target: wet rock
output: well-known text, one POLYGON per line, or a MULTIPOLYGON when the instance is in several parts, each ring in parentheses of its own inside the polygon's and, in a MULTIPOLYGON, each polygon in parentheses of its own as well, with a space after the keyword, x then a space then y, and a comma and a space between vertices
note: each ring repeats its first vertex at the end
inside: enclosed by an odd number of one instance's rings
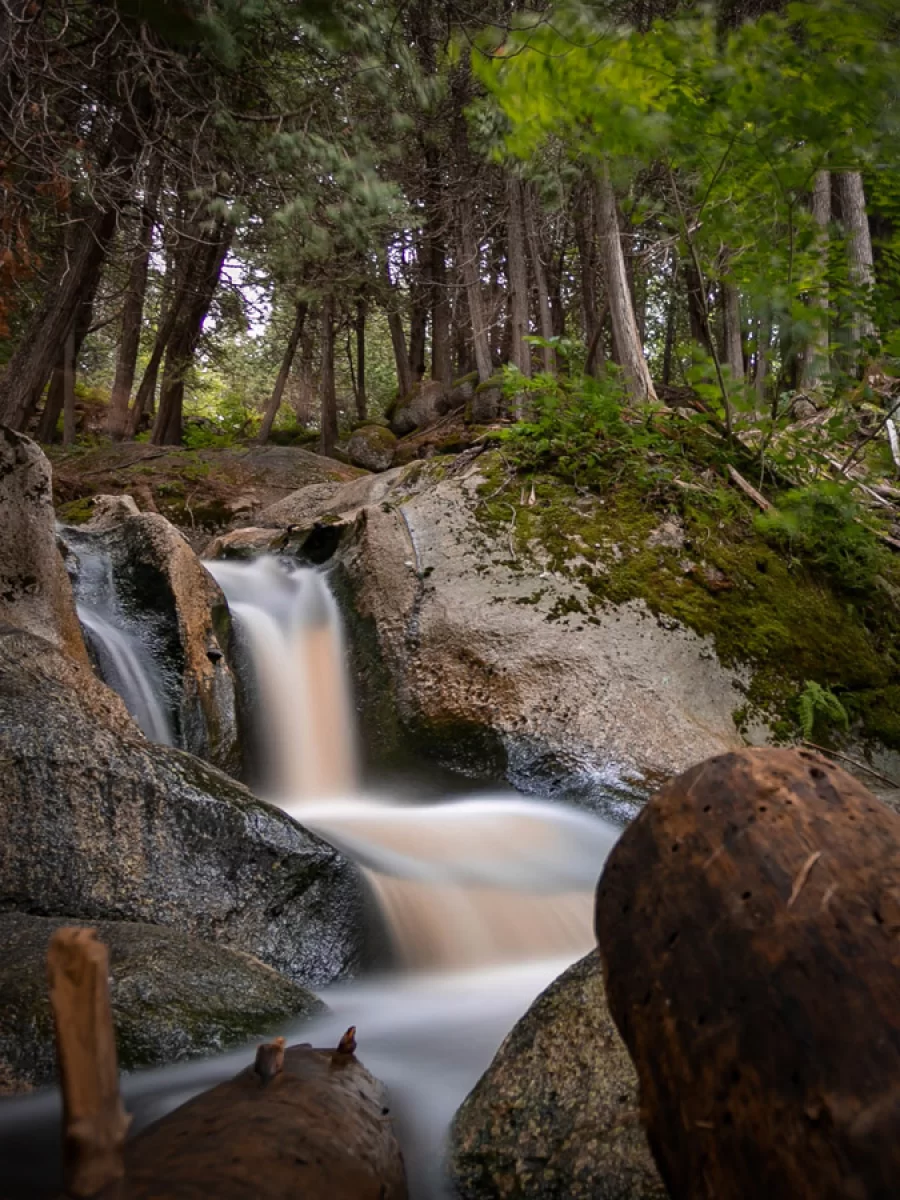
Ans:
POLYGON ((367 894, 356 869, 332 848, 219 771, 183 752, 148 743, 129 718, 120 699, 89 672, 42 640, 5 625, 0 636, 0 907, 38 914, 63 913, 80 920, 125 920, 172 926, 181 932, 250 953, 298 983, 314 986, 353 972, 362 961, 367 935, 367 894))
MULTIPOLYGON (((281 1024, 325 1010, 314 994, 287 980, 251 956, 156 925, 122 922, 91 922, 109 951, 111 1001, 120 1069, 130 1070, 216 1053, 254 1037, 272 1034, 281 1024)), ((84 923, 64 917, 46 918, 13 912, 0 913, 0 942, 5 952, 0 960, 0 1069, 19 1084, 39 1086, 53 1081, 56 1075, 52 1019, 46 977, 46 953, 49 940, 59 926, 84 923)))
POLYGON ((56 541, 50 463, 35 442, 0 425, 0 620, 44 638, 86 665, 88 658, 75 611, 70 582, 56 541))
POLYGON ((595 951, 569 969, 539 997, 503 1043, 492 1063, 456 1115, 450 1137, 449 1174, 459 1200, 665 1200, 667 1193, 657 1173, 638 1115, 637 1073, 607 1010, 599 957, 595 951))
POLYGON ((383 706, 385 693, 394 699, 400 742, 411 741, 446 765, 476 774, 504 776, 525 791, 576 796, 591 807, 630 807, 646 782, 742 744, 731 714, 742 702, 740 672, 721 667, 711 642, 678 625, 663 630, 641 601, 592 609, 590 589, 580 581, 546 569, 527 557, 511 558, 509 531, 480 521, 480 460, 431 478, 420 463, 421 481, 407 475, 384 500, 357 509, 355 529, 341 544, 335 576, 356 660, 356 676, 368 710, 383 706))
POLYGON ((251 559, 263 554, 279 549, 283 541, 283 534, 270 528, 247 527, 238 529, 214 538, 203 552, 203 557, 210 559, 222 558, 251 559))
POLYGON ((371 425, 355 430, 347 442, 347 456, 354 465, 375 472, 385 471, 390 467, 397 443, 397 438, 390 430, 382 426, 371 425))
POLYGON ((128 615, 148 624, 157 644, 162 647, 165 667, 175 676, 172 701, 182 745, 189 751, 236 775, 241 766, 234 677, 220 649, 228 642, 228 610, 220 590, 181 533, 160 514, 139 512, 130 497, 97 497, 94 518, 81 528, 72 542, 75 551, 110 555, 117 594, 128 615))

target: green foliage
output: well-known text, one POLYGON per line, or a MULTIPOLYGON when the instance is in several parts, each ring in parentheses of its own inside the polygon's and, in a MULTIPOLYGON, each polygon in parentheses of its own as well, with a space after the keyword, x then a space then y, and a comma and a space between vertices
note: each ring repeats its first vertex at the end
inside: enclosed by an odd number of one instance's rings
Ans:
POLYGON ((864 592, 873 586, 884 556, 875 534, 868 524, 871 519, 854 499, 851 486, 834 482, 822 482, 788 491, 774 511, 756 516, 756 528, 774 544, 831 574, 848 590, 864 592))
POLYGON ((804 738, 811 739, 817 726, 826 730, 836 726, 847 732, 849 728, 849 716, 843 705, 834 692, 812 680, 807 680, 796 702, 797 716, 804 738))

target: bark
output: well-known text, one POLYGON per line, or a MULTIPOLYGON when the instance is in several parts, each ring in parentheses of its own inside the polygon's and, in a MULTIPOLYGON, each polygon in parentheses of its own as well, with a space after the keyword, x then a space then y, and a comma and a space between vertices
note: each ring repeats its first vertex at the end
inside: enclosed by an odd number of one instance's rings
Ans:
POLYGON ((131 194, 135 169, 142 146, 138 126, 150 115, 150 92, 145 88, 135 100, 133 111, 137 117, 135 128, 119 121, 111 136, 99 168, 113 183, 107 205, 85 212, 77 230, 70 253, 66 254, 55 279, 26 329, 0 380, 0 422, 16 430, 24 430, 32 418, 48 379, 85 296, 93 294, 117 225, 117 205, 131 194))
POLYGON ((411 306, 409 352, 409 366, 413 382, 420 381, 425 375, 425 354, 429 304, 431 291, 430 266, 425 257, 421 240, 417 249, 415 281, 411 290, 411 306))
POLYGON ((604 162, 597 184, 599 236, 615 343, 629 393, 633 401, 656 400, 656 395, 639 336, 631 296, 628 285, 615 197, 607 166, 604 162))
MULTIPOLYGON (((574 231, 579 260, 580 295, 582 314, 582 326, 585 345, 589 347, 599 345, 599 339, 596 335, 598 327, 597 260, 592 188, 581 187, 575 211, 574 231)), ((587 373, 591 375, 596 352, 586 367, 587 373)))
POLYGON ((264 444, 268 441, 275 419, 280 408, 285 389, 292 367, 298 345, 303 332, 308 310, 307 301, 298 301, 295 310, 295 318, 272 394, 266 408, 257 438, 257 443, 264 444))
MULTIPOLYGON (((544 265, 536 212, 536 200, 532 193, 526 192, 524 203, 524 214, 533 273, 536 287, 540 337, 549 341, 553 336, 553 323, 546 271, 544 265)), ((542 348, 543 365, 545 373, 553 373, 555 369, 555 356, 551 347, 546 346, 542 348)))
POLYGON ((827 278, 828 256, 828 231, 831 214, 831 172, 822 170, 816 174, 812 197, 812 214, 816 232, 817 255, 820 261, 818 282, 809 298, 810 320, 813 327, 812 334, 805 348, 802 361, 800 386, 804 389, 815 389, 829 369, 829 328, 828 323, 829 295, 827 278))
POLYGON ((739 381, 743 379, 745 374, 741 319, 740 292, 732 281, 725 280, 722 285, 722 299, 724 343, 724 360, 730 370, 732 379, 739 381))
POLYGON ((706 320, 707 303, 704 293, 704 282, 692 261, 688 259, 682 265, 682 272, 686 283, 691 337, 692 341, 701 347, 709 357, 713 357, 713 347, 706 320))
POLYGON ((461 269, 463 275, 470 318, 472 341, 479 382, 483 383, 492 377, 493 371, 490 350, 489 333, 485 321, 481 274, 481 259, 474 228, 474 216, 471 201, 465 198, 460 204, 459 229, 461 269))
POLYGON ((673 253, 671 259, 671 285, 668 298, 667 308, 662 375, 663 386, 671 386, 673 374, 677 326, 678 292, 678 257, 673 253))
POLYGON ((358 419, 364 422, 367 418, 366 369, 366 333, 367 303, 363 297, 358 297, 356 304, 355 322, 356 364, 355 396, 358 419))
POLYGON ((607 862, 597 890, 595 927, 603 960, 610 1011, 636 1064, 640 1080, 641 1112, 661 1174, 671 1197, 795 1200, 799 1197, 892 1197, 900 1174, 897 1085, 900 1068, 900 981, 896 945, 900 919, 900 872, 897 864, 900 818, 845 772, 810 751, 746 750, 706 761, 665 786, 625 831, 607 862))
POLYGON ((850 283, 859 296, 859 306, 854 314, 850 335, 852 345, 857 346, 862 340, 875 336, 875 328, 867 307, 875 281, 873 251, 866 207, 866 201, 862 177, 859 172, 842 172, 835 176, 841 219, 846 232, 850 283))
POLYGON ((412 387, 412 377, 402 318, 397 305, 397 290, 391 279, 386 255, 383 267, 383 272, 388 291, 387 312, 398 383, 398 393, 401 399, 408 395, 412 387))
POLYGON ((73 328, 69 333, 64 344, 64 349, 62 369, 63 381, 63 446, 70 446, 74 444, 76 436, 75 401, 76 351, 76 336, 73 328))
POLYGON ((449 391, 452 384, 451 340, 451 307, 447 273, 446 250, 442 236, 434 232, 431 237, 432 333, 432 379, 438 381, 449 391))
POLYGON ((524 341, 529 331, 529 297, 524 209, 524 188, 520 179, 511 174, 507 183, 508 217, 508 250, 509 300, 511 331, 511 362, 524 376, 531 376, 531 347, 524 341))
POLYGON ((203 325, 218 284, 230 241, 231 232, 220 225, 207 241, 197 248, 197 272, 188 283, 193 285, 167 347, 158 408, 150 441, 155 445, 180 445, 182 440, 183 401, 186 375, 192 363, 203 325))
POLYGON ((115 1188, 124 1175, 123 1147, 130 1120, 123 1108, 119 1092, 115 1039, 110 1005, 108 952, 92 930, 83 928, 61 928, 53 935, 48 952, 47 966, 63 1104, 64 1143, 64 1183, 68 1196, 91 1197, 110 1187, 115 1188))
POLYGON ((155 216, 155 210, 162 179, 162 158, 155 157, 149 168, 140 220, 139 235, 132 259, 122 313, 120 341, 117 357, 115 375, 110 397, 107 426, 109 435, 116 441, 125 437, 128 425, 128 409, 136 371, 155 216))
POLYGON ((107 251, 116 229, 117 217, 115 210, 95 213, 81 224, 54 283, 48 287, 45 298, 19 342, 0 380, 0 421, 15 430, 24 430, 32 419, 47 381, 58 360, 67 336, 86 297, 94 295, 107 251))
POLYGON ((38 441, 49 445, 55 441, 59 417, 64 412, 66 393, 66 367, 67 355, 75 365, 83 343, 91 324, 97 279, 95 283, 95 290, 84 297, 75 320, 74 331, 74 348, 68 348, 68 337, 60 350, 57 361, 51 376, 44 407, 39 420, 36 435, 38 441))
POLYGON ((257 1056, 257 1066, 200 1095, 137 1135, 126 1147, 128 1200, 157 1200, 162 1194, 186 1200, 246 1200, 286 1200, 289 1196, 311 1200, 405 1200, 407 1193, 403 1160, 392 1129, 386 1092, 351 1053, 298 1046, 284 1050, 272 1044, 259 1049, 276 1053, 257 1056))
POLYGON ((320 384, 320 404, 321 418, 319 452, 327 456, 333 452, 338 435, 337 403, 336 398, 334 360, 335 346, 335 310, 334 297, 330 293, 325 296, 322 306, 322 362, 320 384))

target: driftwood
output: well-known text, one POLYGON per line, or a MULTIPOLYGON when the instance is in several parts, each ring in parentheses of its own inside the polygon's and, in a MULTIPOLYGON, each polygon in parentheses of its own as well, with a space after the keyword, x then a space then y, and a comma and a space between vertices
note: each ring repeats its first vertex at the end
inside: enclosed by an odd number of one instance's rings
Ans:
POLYGON ((282 1038, 259 1048, 255 1064, 231 1080, 198 1096, 136 1136, 126 1147, 127 1200, 280 1200, 403 1200, 407 1196, 403 1160, 394 1135, 383 1088, 356 1059, 354 1030, 349 1030, 335 1051, 299 1046, 284 1049, 282 1038))
POLYGON ((50 997, 54 1020, 63 1105, 64 1186, 71 1197, 90 1197, 117 1184, 124 1174, 122 1148, 130 1122, 121 1103, 118 1085, 117 1061, 108 989, 108 955, 106 947, 96 939, 95 931, 83 928, 64 928, 57 931, 50 943, 47 962, 50 997))
POLYGON ((706 761, 664 787, 620 838, 597 887, 596 924, 611 1011, 639 1071, 642 1115, 661 1174, 674 1200, 743 1200, 752 1195, 772 1200, 889 1199, 900 1193, 900 818, 836 765, 809 751, 749 750, 706 761))

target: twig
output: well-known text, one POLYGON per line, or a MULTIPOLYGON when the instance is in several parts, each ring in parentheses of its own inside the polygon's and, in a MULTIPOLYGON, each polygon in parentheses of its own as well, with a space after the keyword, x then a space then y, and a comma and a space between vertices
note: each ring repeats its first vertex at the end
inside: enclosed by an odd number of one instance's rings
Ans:
POLYGON ((764 512, 771 510, 772 506, 770 502, 763 497, 761 493, 740 474, 735 467, 729 464, 727 468, 730 477, 735 484, 764 512))
POLYGON ((848 455, 840 469, 841 473, 846 475, 848 469, 856 459, 861 451, 878 436, 887 423, 900 409, 900 401, 899 399, 878 424, 848 455))
POLYGON ((828 749, 808 740, 803 740, 801 744, 815 750, 846 762, 882 781, 893 788, 900 788, 900 782, 890 778, 864 763, 836 750, 828 749))
POLYGON ((787 909, 793 907, 808 879, 812 869, 822 855, 822 851, 816 851, 808 857, 800 871, 794 883, 790 897, 787 903, 787 909))

